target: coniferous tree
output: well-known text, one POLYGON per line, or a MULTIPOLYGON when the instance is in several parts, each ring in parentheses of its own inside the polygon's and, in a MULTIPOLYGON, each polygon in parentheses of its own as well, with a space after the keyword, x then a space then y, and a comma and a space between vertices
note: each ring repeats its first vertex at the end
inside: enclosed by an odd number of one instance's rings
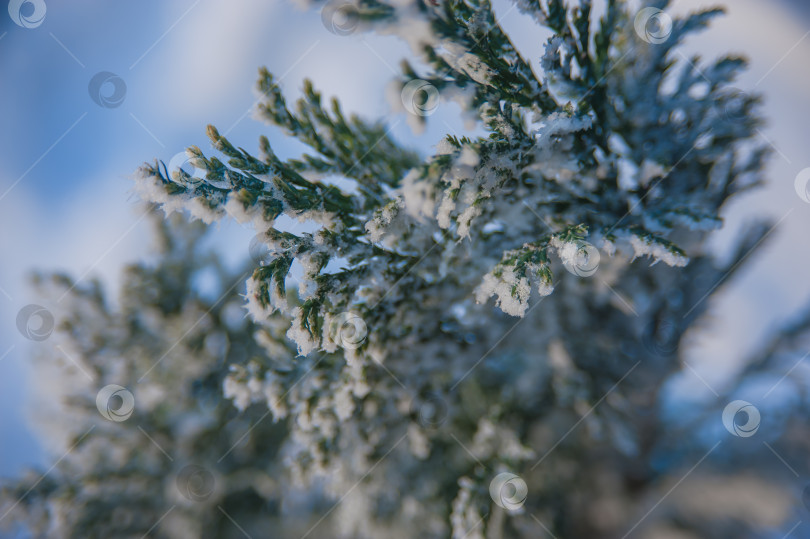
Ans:
MULTIPOLYGON (((385 123, 345 115, 336 99, 327 105, 308 81, 297 103, 289 105, 269 71, 259 73, 260 117, 312 149, 298 158, 282 160, 263 136, 257 157, 207 128, 217 158, 191 146, 187 151, 194 174, 156 162, 140 169, 135 185, 145 200, 211 223, 224 218, 252 224, 257 234, 249 249, 253 263, 245 279, 223 273, 215 259, 192 256, 195 242, 171 234, 198 234, 176 222, 162 228, 165 248, 158 268, 132 268, 119 313, 106 310, 99 287, 75 290, 76 302, 62 324, 78 356, 104 384, 134 385, 134 416, 85 433, 77 424, 72 435, 78 444, 53 475, 35 485, 19 504, 32 521, 64 536, 179 536, 378 537, 659 537, 676 528, 687 537, 751 537, 784 521, 757 513, 743 503, 735 509, 670 503, 670 491, 700 466, 696 489, 720 496, 718 476, 757 492, 785 492, 764 467, 742 478, 730 464, 756 458, 755 450, 728 442, 734 432, 713 432, 735 391, 674 419, 667 414, 665 384, 682 369, 681 344, 717 291, 766 236, 768 224, 752 225, 729 260, 721 264, 705 243, 729 198, 760 184, 766 151, 755 142, 758 99, 733 88, 743 58, 681 59, 677 47, 688 34, 705 28, 719 8, 672 19, 663 0, 635 9, 620 0, 600 2, 602 17, 593 16, 591 1, 516 0, 517 7, 550 32, 539 67, 521 56, 484 0, 363 1, 323 5, 322 15, 336 33, 372 30, 402 35, 420 64, 404 63, 397 98, 417 129, 441 101, 455 100, 488 131, 486 138, 446 137, 428 157, 403 147, 389 135, 385 123), (218 268, 221 298, 205 301, 189 283, 194 273, 207 266, 218 268), (250 320, 231 322, 224 311, 242 290, 250 320), (312 232, 297 232, 290 220, 311 224, 312 232), (325 179, 338 176, 350 181, 344 190, 325 179), (296 289, 289 275, 300 266, 296 289)), ((805 321, 751 362, 745 376, 779 369, 809 335, 805 321)), ((763 427, 795 451, 805 429, 789 418, 763 427)), ((98 395, 83 388, 72 404, 92 410, 98 395)), ((10 503, 32 485, 25 481, 5 494, 10 503)))

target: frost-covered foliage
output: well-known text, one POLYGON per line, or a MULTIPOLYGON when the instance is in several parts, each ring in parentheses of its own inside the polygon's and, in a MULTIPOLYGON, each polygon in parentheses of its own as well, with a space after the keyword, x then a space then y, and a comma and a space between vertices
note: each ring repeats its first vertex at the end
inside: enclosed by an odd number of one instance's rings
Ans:
MULTIPOLYGON (((215 416, 206 436, 189 434, 169 420, 205 415, 187 402, 169 401, 144 412, 144 421, 166 421, 164 442, 220 474, 240 477, 250 502, 223 506, 239 525, 254 531, 270 518, 278 537, 543 537, 619 537, 630 531, 651 538, 677 527, 687 536, 747 537, 784 521, 743 508, 720 515, 670 498, 659 512, 645 514, 715 443, 684 435, 683 425, 670 429, 664 417, 662 386, 680 369, 679 342, 705 309, 718 284, 729 277, 765 233, 758 227, 741 239, 739 253, 722 266, 705 247, 706 235, 721 224, 720 209, 730 197, 759 183, 765 152, 754 143, 757 97, 743 97, 731 87, 744 59, 681 61, 676 49, 685 36, 706 26, 721 10, 708 10, 674 21, 666 40, 652 44, 633 29, 637 10, 618 0, 605 1, 601 19, 591 15, 591 2, 517 1, 518 8, 552 33, 541 59, 524 59, 496 21, 490 4, 482 0, 362 0, 352 6, 359 26, 407 39, 420 64, 405 63, 398 89, 424 80, 444 100, 455 100, 489 132, 486 138, 447 137, 429 157, 404 148, 389 136, 385 125, 344 114, 336 100, 328 108, 308 81, 294 107, 289 105, 269 72, 261 70, 259 117, 309 146, 312 152, 282 161, 263 137, 257 158, 208 127, 208 135, 222 159, 190 146, 188 154, 203 180, 155 162, 139 170, 136 190, 169 213, 180 210, 207 223, 228 218, 251 224, 270 256, 260 258, 245 284, 246 329, 224 335, 227 352, 201 359, 215 331, 199 327, 199 344, 172 352, 149 378, 177 399, 193 396, 194 376, 233 404, 206 410, 215 416), (529 495, 518 511, 506 513, 489 494, 492 478, 508 470, 526 482, 529 495), (240 444, 223 462, 203 458, 236 441, 240 444), (312 233, 295 233, 281 216, 315 225, 312 233), (355 189, 344 191, 323 179, 334 175, 350 180, 355 189), (288 286, 294 261, 303 269, 296 289, 288 286)), ((102 472, 92 448, 82 448, 84 467, 42 484, 33 511, 60 489, 77 489, 97 475, 144 474, 132 491, 164 506, 172 504, 158 493, 170 466, 139 431, 127 433, 146 456, 112 461, 102 472)), ((122 339, 107 345, 134 364, 144 357, 159 356, 186 309, 206 311, 185 287, 186 295, 158 314, 152 333, 140 318, 152 312, 133 296, 117 331, 96 329, 98 339, 122 339)), ((691 488, 712 493, 733 450, 701 464, 704 483, 691 488)), ((96 535, 104 531, 113 509, 103 505, 83 521, 96 535)), ((167 277, 154 273, 141 292, 160 304, 167 277)), ((750 489, 780 491, 765 474, 743 478, 750 489)), ((156 533, 174 537, 182 512, 156 525, 156 533)), ((716 420, 725 403, 719 401, 693 425, 716 420)), ((116 483, 91 482, 124 497, 116 483)), ((213 504, 229 504, 228 492, 212 496, 213 504)), ((224 512, 199 510, 221 524, 224 512)), ((427 115, 409 114, 416 128, 427 115)), ((186 428, 206 429, 202 417, 186 428)))
POLYGON ((205 228, 175 218, 164 224, 155 211, 159 243, 157 262, 128 267, 124 276, 125 283, 116 298, 107 293, 98 282, 78 283, 63 275, 36 279, 42 295, 62 299, 57 342, 35 358, 39 376, 37 386, 45 406, 38 411, 39 424, 58 460, 50 471, 32 472, 17 485, 0 490, 0 526, 22 520, 35 537, 141 537, 160 521, 160 537, 234 536, 230 523, 218 506, 256 533, 260 526, 277 526, 283 488, 279 448, 286 435, 283 425, 257 421, 261 413, 236 414, 231 405, 223 405, 222 387, 229 365, 250 365, 254 358, 288 357, 294 349, 284 344, 284 327, 267 323, 260 328, 244 317, 240 292, 244 290, 244 274, 231 274, 223 269, 214 254, 203 249, 200 240, 205 228), (98 412, 96 398, 101 388, 114 383, 129 389, 135 398, 132 416, 121 422, 107 420, 98 412), (191 285, 202 274, 214 275, 219 299, 205 299, 191 285), (187 466, 201 466, 212 475, 186 474, 187 466), (244 440, 244 434, 253 424, 253 438, 244 440))

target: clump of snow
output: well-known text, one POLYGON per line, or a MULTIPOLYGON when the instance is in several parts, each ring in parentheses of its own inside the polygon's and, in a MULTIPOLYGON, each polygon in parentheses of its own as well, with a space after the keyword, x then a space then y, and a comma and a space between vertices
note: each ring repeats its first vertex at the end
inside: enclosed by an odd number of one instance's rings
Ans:
POLYGON ((665 246, 658 243, 645 240, 636 235, 631 234, 629 239, 634 251, 634 255, 633 259, 643 256, 649 256, 654 259, 652 265, 662 261, 670 266, 677 267, 681 267, 686 266, 689 261, 688 258, 671 251, 665 246))
POLYGON ((603 250, 610 256, 614 256, 616 251, 616 247, 614 243, 608 239, 604 239, 602 245, 603 250))
POLYGON ((191 198, 190 196, 174 195, 169 195, 164 186, 157 176, 148 173, 148 169, 142 168, 136 173, 134 191, 142 200, 155 203, 160 205, 166 216, 183 210, 187 201, 191 198))
POLYGON ((296 259, 303 268, 303 275, 299 282, 299 296, 302 301, 311 298, 317 291, 317 283, 315 280, 321 270, 321 258, 318 251, 306 251, 308 252, 299 253, 296 259))
POLYGON ((506 120, 500 110, 487 102, 480 107, 479 112, 481 118, 484 123, 492 127, 505 137, 508 140, 512 140, 515 136, 515 130, 511 124, 506 120))
POLYGON ((481 214, 481 208, 472 206, 478 196, 489 196, 489 192, 480 189, 483 182, 492 179, 483 171, 476 172, 475 168, 480 162, 480 156, 474 148, 469 146, 464 146, 454 161, 452 167, 444 175, 443 180, 448 183, 439 206, 436 217, 439 226, 445 230, 452 225, 452 215, 457 209, 461 212, 457 219, 459 227, 458 234, 461 238, 468 237, 472 220, 481 214), (460 204, 463 209, 457 208, 460 204))
POLYGON ((684 226, 693 231, 712 231, 720 228, 723 222, 721 218, 717 217, 701 215, 697 212, 691 213, 672 212, 666 214, 666 218, 674 223, 684 226))
POLYGON ((642 186, 647 186, 652 179, 666 176, 668 172, 662 165, 646 158, 642 163, 638 173, 638 183, 642 186))
POLYGON ((437 211, 437 220, 440 227, 447 230, 451 225, 451 214, 456 205, 452 198, 446 194, 443 198, 437 211))
POLYGON ((354 412, 355 408, 351 385, 345 383, 340 385, 334 395, 334 409, 336 415, 340 421, 345 421, 351 417, 354 412))
POLYGON ((287 337, 297 344, 299 356, 307 356, 313 350, 318 347, 319 343, 309 332, 303 325, 303 310, 299 307, 295 307, 291 313, 293 320, 290 327, 286 333, 287 337))
POLYGON ((210 206, 205 198, 196 197, 186 202, 185 206, 192 217, 202 220, 205 224, 210 224, 220 219, 223 215, 222 211, 210 206))
POLYGON ((536 110, 532 117, 533 124, 529 126, 533 134, 539 138, 549 138, 553 136, 557 136, 564 135, 583 130, 591 127, 593 123, 593 118, 585 115, 573 115, 563 112, 554 112, 547 116, 536 110))
POLYGON ((456 146, 445 137, 440 140, 436 145, 436 155, 450 155, 456 151, 456 146))
POLYGON ((518 277, 511 268, 503 266, 500 277, 491 272, 484 275, 483 282, 476 288, 475 295, 476 303, 485 303, 489 297, 496 295, 496 304, 504 313, 514 316, 523 317, 527 309, 531 288, 529 281, 526 277, 518 277))
POLYGON ((564 265, 569 266, 576 266, 579 262, 578 258, 580 246, 577 242, 569 242, 560 240, 557 236, 553 236, 550 242, 551 246, 557 250, 557 253, 564 265))
MULTIPOLYGON (((462 149, 460 154, 456 162, 457 165, 471 168, 477 166, 480 162, 480 156, 477 151, 473 148, 465 145, 462 149)), ((468 173, 472 172, 468 169, 464 171, 468 173)))
POLYGON ((285 392, 283 387, 277 378, 270 373, 267 373, 262 387, 262 392, 268 407, 271 411, 275 422, 283 419, 287 416, 288 411, 285 399, 285 392))
POLYGON ((433 217, 434 211, 436 204, 433 183, 421 179, 420 169, 414 168, 409 171, 403 179, 402 183, 401 194, 403 199, 405 211, 412 217, 420 220, 426 217, 433 217))
POLYGON ((420 460, 424 460, 429 456, 431 447, 430 442, 425 433, 416 423, 410 423, 407 429, 408 443, 411 453, 420 460))
POLYGON ((439 38, 434 31, 431 25, 431 20, 423 15, 418 4, 409 0, 395 0, 390 3, 395 9, 396 14, 392 19, 393 23, 385 25, 381 24, 373 27, 378 33, 383 35, 394 34, 404 40, 410 47, 414 55, 424 58, 426 47, 434 48, 439 46, 439 38))
POLYGON ((458 494, 452 503, 452 508, 450 519, 453 539, 485 539, 482 531, 483 527, 479 525, 483 518, 480 514, 473 499, 472 492, 476 485, 472 480, 465 476, 460 478, 458 482, 460 489, 458 494))
POLYGON ((299 298, 303 301, 311 298, 316 295, 317 289, 317 282, 311 279, 303 278, 299 283, 298 290, 299 298))
POLYGON ((459 44, 447 41, 444 41, 442 55, 443 59, 456 70, 466 73, 471 79, 480 84, 487 85, 496 72, 486 64, 483 61, 480 57, 469 52, 459 44))
POLYGON ((232 193, 228 197, 224 207, 225 211, 236 220, 239 224, 251 223, 258 233, 263 233, 272 228, 274 222, 265 220, 261 206, 257 204, 246 209, 243 203, 232 193))
POLYGON ((157 176, 150 173, 148 168, 143 167, 136 172, 134 191, 142 200, 159 204, 165 215, 167 216, 175 212, 187 211, 193 218, 202 220, 205 224, 210 224, 220 219, 224 214, 216 205, 200 196, 195 196, 190 193, 183 193, 169 194, 162 180, 157 176))
POLYGON ((327 228, 333 228, 343 223, 337 219, 334 213, 318 210, 307 210, 296 215, 299 222, 304 222, 311 221, 327 228))
POLYGON ((244 411, 251 402, 252 399, 251 392, 247 385, 237 380, 233 373, 229 373, 223 381, 224 398, 233 400, 234 405, 239 411, 244 411))
POLYGON ((246 280, 246 302, 245 307, 252 319, 258 322, 267 319, 277 308, 283 311, 287 311, 287 303, 286 298, 278 294, 276 287, 272 285, 269 287, 270 293, 269 303, 265 304, 260 299, 263 295, 261 287, 262 283, 251 276, 246 280))
POLYGON ((618 179, 618 184, 621 189, 628 190, 633 190, 638 187, 639 169, 635 162, 628 158, 620 157, 616 160, 618 179))
POLYGON ((462 238, 469 238, 470 227, 473 219, 481 215, 482 211, 480 206, 469 206, 458 216, 458 236, 462 238))
POLYGON ((534 18, 537 23, 541 26, 546 26, 547 20, 544 13, 541 11, 539 2, 530 0, 515 0, 515 5, 521 13, 529 15, 534 18))
POLYGON ((335 334, 331 330, 337 322, 335 316, 328 312, 324 314, 322 337, 322 350, 328 353, 334 353, 339 347, 339 343, 332 338, 335 334))
POLYGON ((554 287, 552 283, 547 281, 543 279, 540 279, 537 287, 538 293, 542 296, 548 296, 554 291, 554 287))
POLYGON ((404 225, 402 219, 398 219, 400 213, 404 206, 404 202, 400 197, 385 205, 382 209, 375 212, 372 218, 366 223, 365 228, 370 241, 375 242, 383 241, 384 237, 391 236, 391 241, 399 237, 403 231, 404 225), (392 226, 395 222, 401 226, 392 226))
POLYGON ((521 444, 519 439, 514 430, 495 423, 489 418, 483 417, 478 422, 477 429, 469 451, 479 459, 488 460, 494 458, 513 460, 517 461, 534 457, 534 452, 529 448, 521 444))

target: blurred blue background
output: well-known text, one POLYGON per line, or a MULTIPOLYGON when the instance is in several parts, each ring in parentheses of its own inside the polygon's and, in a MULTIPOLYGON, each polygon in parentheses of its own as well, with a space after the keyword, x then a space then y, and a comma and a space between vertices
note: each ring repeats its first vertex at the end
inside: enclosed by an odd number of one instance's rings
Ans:
MULTIPOLYGON (((112 3, 99 0, 48 1, 43 23, 33 29, 15 25, 5 8, 0 11, 0 327, 0 478, 18 476, 25 467, 49 468, 60 448, 38 434, 31 416, 46 411, 57 381, 46 380, 29 365, 34 348, 70 363, 49 341, 31 343, 16 330, 16 313, 28 303, 39 303, 57 312, 58 303, 37 297, 25 278, 32 269, 66 271, 78 278, 102 277, 114 302, 121 266, 145 257, 152 234, 134 195, 130 176, 142 162, 158 158, 167 162, 191 143, 211 154, 204 132, 210 122, 236 144, 255 153, 259 134, 268 134, 279 156, 298 154, 300 145, 252 119, 258 66, 266 65, 276 76, 289 99, 298 96, 303 78, 309 77, 326 96, 338 95, 346 109, 369 118, 386 118, 396 138, 427 153, 447 133, 465 132, 457 105, 443 103, 422 135, 411 133, 402 115, 392 114, 385 92, 408 48, 393 37, 370 34, 340 37, 327 32, 317 10, 305 11, 279 0, 189 0, 112 3), (127 86, 122 104, 113 108, 100 107, 91 97, 87 84, 102 70, 116 74, 127 86)), ((802 0, 775 2, 736 0, 727 2, 728 13, 710 31, 690 40, 683 52, 698 51, 706 60, 734 51, 750 58, 752 66, 738 88, 765 94, 763 140, 775 148, 768 170, 769 186, 727 207, 727 227, 712 241, 719 257, 725 256, 739 227, 760 215, 780 222, 763 249, 712 304, 704 328, 689 335, 688 369, 670 387, 675 398, 698 399, 714 398, 707 385, 718 388, 772 331, 797 312, 810 299, 810 280, 805 276, 809 255, 810 205, 798 198, 793 185, 798 172, 810 166, 810 98, 810 5, 802 0)), ((537 70, 544 40, 537 37, 534 24, 504 0, 494 3, 502 23, 537 70)), ((231 264, 246 257, 251 230, 225 223, 214 236, 219 249, 231 264)), ((679 13, 714 4, 693 0, 676 0, 672 12, 679 13)))

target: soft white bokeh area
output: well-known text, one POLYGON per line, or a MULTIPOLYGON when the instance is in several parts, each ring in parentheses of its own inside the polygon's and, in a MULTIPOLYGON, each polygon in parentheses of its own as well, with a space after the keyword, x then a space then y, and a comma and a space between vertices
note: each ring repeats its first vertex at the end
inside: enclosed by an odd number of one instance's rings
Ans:
MULTIPOLYGON (((36 297, 25 279, 31 269, 64 271, 81 278, 101 277, 114 292, 122 265, 141 259, 149 249, 150 231, 127 179, 142 161, 159 158, 167 162, 187 145, 196 144, 209 153, 204 127, 211 122, 238 145, 255 152, 259 134, 266 133, 281 157, 300 152, 301 146, 251 119, 257 68, 265 64, 276 76, 286 96, 295 97, 308 76, 326 96, 339 96, 346 110, 371 118, 385 118, 397 138, 426 152, 448 132, 463 133, 463 122, 456 104, 443 103, 421 136, 411 133, 402 114, 391 114, 385 89, 409 49, 389 36, 366 35, 336 36, 324 29, 318 11, 303 11, 281 0, 191 0, 114 3, 98 0, 50 1, 43 25, 29 30, 17 26, 0 10, 0 261, 0 477, 17 475, 27 465, 50 466, 52 462, 35 439, 27 412, 50 393, 27 360, 36 348, 60 356, 50 341, 30 343, 16 330, 16 313, 29 302, 59 308, 36 297), (90 99, 87 86, 94 73, 107 70, 126 81, 127 94, 122 106, 105 110, 90 99)), ((706 328, 693 334, 687 360, 707 383, 721 393, 724 379, 776 328, 810 300, 810 281, 806 277, 810 207, 793 190, 796 173, 810 166, 810 114, 810 19, 782 3, 757 0, 727 0, 728 15, 718 20, 710 31, 689 41, 685 53, 700 51, 705 59, 735 51, 751 58, 750 72, 737 84, 741 90, 765 94, 764 114, 770 122, 761 135, 777 148, 768 168, 769 186, 730 205, 726 225, 714 242, 721 257, 741 225, 760 215, 781 223, 743 271, 711 303, 706 328)), ((495 2, 502 22, 537 69, 544 39, 535 36, 536 27, 505 0, 495 2)), ((215 236, 218 247, 231 265, 246 257, 251 231, 232 224, 221 226, 215 236)), ((691 370, 670 387, 677 397, 712 398, 713 394, 691 370)), ((674 13, 714 4, 694 0, 676 0, 674 13)))

